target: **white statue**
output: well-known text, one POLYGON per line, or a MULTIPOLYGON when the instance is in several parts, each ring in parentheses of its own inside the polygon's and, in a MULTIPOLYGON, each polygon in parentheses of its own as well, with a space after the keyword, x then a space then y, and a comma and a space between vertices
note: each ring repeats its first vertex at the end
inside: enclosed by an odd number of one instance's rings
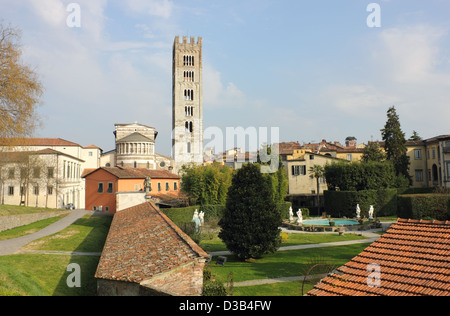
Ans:
POLYGON ((194 222, 195 219, 199 219, 199 214, 197 208, 194 213, 192 221, 193 220, 194 222))
POLYGON ((199 215, 201 227, 202 226, 204 225, 204 215, 205 215, 203 211, 201 211, 199 215))
POLYGON ((294 216, 292 206, 291 206, 289 210, 289 221, 292 222, 294 221, 294 216))
POLYGON ((357 204, 356 213, 356 218, 359 219, 361 218, 361 212, 359 204, 357 204))
POLYGON ((198 211, 199 210, 195 210, 194 215, 192 221, 193 222, 195 223, 195 233, 198 233, 199 231, 199 227, 201 226, 201 222, 198 211))
POLYGON ((372 206, 371 204, 369 211, 369 220, 373 220, 374 210, 373 204, 372 206))
POLYGON ((297 213, 297 218, 298 216, 297 221, 298 225, 302 225, 303 223, 303 218, 301 209, 299 209, 299 211, 297 213))

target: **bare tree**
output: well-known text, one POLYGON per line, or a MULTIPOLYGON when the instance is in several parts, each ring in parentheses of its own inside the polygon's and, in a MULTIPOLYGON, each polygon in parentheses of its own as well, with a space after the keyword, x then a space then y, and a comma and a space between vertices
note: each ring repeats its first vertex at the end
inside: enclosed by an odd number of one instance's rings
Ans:
POLYGON ((38 115, 36 110, 40 103, 40 99, 43 93, 43 88, 35 71, 23 63, 21 58, 22 52, 20 45, 21 34, 20 30, 9 25, 5 27, 0 20, 0 137, 21 137, 30 136, 39 123, 38 115))

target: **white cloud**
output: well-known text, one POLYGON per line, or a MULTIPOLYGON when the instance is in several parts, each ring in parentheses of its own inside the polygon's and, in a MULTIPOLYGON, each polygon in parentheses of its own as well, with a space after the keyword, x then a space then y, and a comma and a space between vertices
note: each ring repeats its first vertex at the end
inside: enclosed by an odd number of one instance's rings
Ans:
POLYGON ((44 21, 52 26, 61 26, 63 22, 66 18, 66 9, 62 2, 58 0, 30 0, 31 5, 36 13, 41 17, 44 21))
POLYGON ((248 105, 249 101, 245 95, 234 83, 230 82, 225 85, 222 80, 220 72, 214 69, 210 66, 204 68, 203 79, 204 83, 204 87, 203 91, 204 95, 204 102, 210 107, 225 107, 234 108, 243 106, 248 105))
POLYGON ((129 9, 135 12, 148 14, 148 15, 160 17, 167 19, 171 17, 174 9, 174 5, 172 1, 166 0, 127 0, 125 2, 129 9))

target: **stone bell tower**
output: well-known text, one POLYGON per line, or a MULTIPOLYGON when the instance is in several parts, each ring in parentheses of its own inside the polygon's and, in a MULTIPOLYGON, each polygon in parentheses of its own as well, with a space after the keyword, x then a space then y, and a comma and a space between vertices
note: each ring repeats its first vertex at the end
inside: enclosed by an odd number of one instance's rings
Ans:
POLYGON ((172 146, 172 153, 175 165, 175 172, 179 171, 182 165, 192 163, 199 164, 203 164, 203 102, 202 79, 202 39, 200 36, 196 42, 194 37, 191 37, 189 41, 187 37, 183 37, 181 43, 179 36, 176 35, 173 48, 173 103, 172 146))

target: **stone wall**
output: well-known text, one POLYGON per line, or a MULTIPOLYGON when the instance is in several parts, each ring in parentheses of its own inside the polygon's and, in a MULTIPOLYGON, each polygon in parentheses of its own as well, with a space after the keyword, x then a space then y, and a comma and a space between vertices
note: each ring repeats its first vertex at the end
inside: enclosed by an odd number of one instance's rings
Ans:
POLYGON ((71 211, 55 211, 57 212, 40 213, 26 214, 12 215, 4 216, 0 216, 0 232, 12 229, 18 227, 28 225, 35 222, 43 220, 49 218, 56 217, 62 215, 69 214, 71 211))

